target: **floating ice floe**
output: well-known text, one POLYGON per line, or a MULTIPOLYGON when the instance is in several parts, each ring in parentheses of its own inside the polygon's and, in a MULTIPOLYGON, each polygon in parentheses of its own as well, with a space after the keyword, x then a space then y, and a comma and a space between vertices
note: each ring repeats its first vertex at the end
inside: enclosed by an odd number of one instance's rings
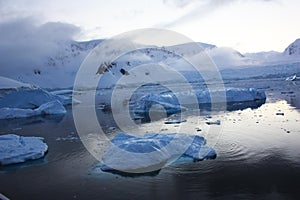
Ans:
POLYGON ((56 141, 67 141, 74 142, 79 140, 80 138, 74 133, 76 132, 71 132, 70 134, 65 137, 60 137, 56 138, 56 141))
MULTIPOLYGON (((229 103, 242 102, 246 102, 260 100, 266 99, 266 96, 264 91, 255 89, 256 88, 226 88, 223 90, 210 90, 212 91, 204 90, 196 90, 195 94, 189 94, 192 95, 196 95, 199 104, 221 103, 229 103), (215 98, 213 103, 211 97, 214 96, 215 98), (225 94, 226 98, 221 97, 225 94)), ((188 94, 183 94, 186 95, 188 94)))
MULTIPOLYGON (((179 105, 179 103, 176 97, 173 93, 163 93, 159 94, 149 94, 142 97, 137 101, 137 105, 134 111, 135 114, 140 115, 148 114, 150 112, 150 108, 152 112, 156 112, 152 109, 156 107, 155 106, 155 105, 159 105, 163 107, 165 111, 166 114, 169 115, 181 112, 183 110, 185 110, 185 108, 179 105)), ((158 113, 161 110, 157 110, 158 113)))
POLYGON ((164 92, 157 94, 148 94, 143 96, 136 101, 136 105, 134 108, 134 113, 138 115, 145 115, 149 114, 149 112, 153 105, 159 105, 164 108, 164 112, 168 115, 179 113, 186 109, 185 107, 195 104, 192 97, 196 96, 199 106, 208 105, 212 103, 222 103, 226 103, 230 106, 232 103, 245 102, 253 102, 267 99, 264 91, 253 88, 227 88, 224 90, 210 90, 212 91, 204 90, 198 90, 191 92, 187 91, 174 93, 170 91, 164 92), (181 101, 181 106, 178 100, 179 98, 181 101), (213 102, 212 101, 212 95, 214 98, 213 102))
POLYGON ((3 97, 0 101, 0 119, 18 118, 29 117, 39 115, 46 115, 63 114, 67 112, 64 106, 72 103, 71 97, 65 97, 54 95, 42 89, 38 88, 32 89, 23 89, 11 92, 3 97))
POLYGON ((35 88, 33 89, 23 89, 12 92, 0 99, 0 108, 6 107, 13 108, 34 109, 40 106, 45 103, 56 100, 60 101, 63 105, 69 105, 72 103, 72 99, 68 97, 64 97, 52 94, 51 93, 39 88, 35 88))
POLYGON ((41 115, 58 115, 65 114, 66 112, 66 110, 62 104, 58 100, 54 100, 43 104, 39 107, 35 109, 31 109, 29 108, 25 109, 19 108, 7 108, 9 107, 0 108, 0 119, 4 119, 21 118, 36 116, 41 115))
POLYGON ((256 88, 230 88, 226 89, 226 99, 227 103, 239 102, 243 102, 261 100, 266 99, 266 95, 264 91, 255 89, 256 88))
POLYGON ((295 75, 297 74, 290 76, 285 79, 287 81, 293 81, 297 80, 298 77, 295 75))
POLYGON ((112 141, 111 145, 104 154, 103 159, 104 164, 100 167, 102 171, 120 171, 134 173, 150 172, 158 170, 170 161, 174 161, 179 158, 183 157, 187 157, 191 159, 191 161, 199 161, 207 159, 213 159, 217 156, 215 150, 209 147, 205 146, 206 141, 203 137, 195 135, 181 134, 170 133, 166 134, 147 133, 143 136, 135 136, 122 133, 118 133, 112 141))
POLYGON ((26 137, 20 136, 13 134, 8 134, 6 135, 1 135, 0 138, 0 165, 4 165, 20 163, 24 162, 28 160, 33 160, 38 159, 44 157, 45 153, 47 152, 48 148, 47 144, 43 142, 43 138, 39 137, 26 137))

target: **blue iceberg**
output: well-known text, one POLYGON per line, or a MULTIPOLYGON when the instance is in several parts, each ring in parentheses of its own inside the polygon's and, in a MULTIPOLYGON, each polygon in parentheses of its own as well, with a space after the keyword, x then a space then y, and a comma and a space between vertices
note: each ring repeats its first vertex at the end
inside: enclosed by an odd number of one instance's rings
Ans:
POLYGON ((203 136, 171 133, 166 134, 148 133, 143 136, 135 136, 123 133, 118 133, 111 142, 111 144, 104 154, 103 157, 103 164, 101 167, 101 171, 120 171, 128 173, 146 173, 159 170, 168 163, 173 162, 182 157, 190 158, 190 161, 198 161, 217 158, 215 150, 205 145, 206 141, 203 136))
POLYGON ((168 92, 163 92, 165 93, 155 94, 148 94, 142 97, 137 101, 137 105, 134 110, 134 114, 140 115, 144 115, 149 114, 150 110, 154 105, 158 105, 162 106, 165 110, 165 113, 168 115, 179 113, 186 108, 180 106, 177 98, 174 93, 168 92))
POLYGON ((227 105, 227 110, 235 110, 249 108, 257 108, 265 102, 266 96, 264 91, 253 88, 226 88, 223 90, 215 90, 209 91, 206 89, 201 90, 199 89, 192 92, 185 91, 181 92, 174 93, 171 91, 166 91, 161 93, 155 94, 148 94, 141 97, 136 102, 132 102, 133 106, 132 109, 134 114, 146 117, 150 116, 149 115, 150 109, 155 105, 159 105, 163 107, 165 112, 167 116, 174 114, 179 113, 196 104, 201 108, 210 109, 212 103, 223 105, 223 104, 227 105), (196 97, 196 102, 194 102, 192 97, 196 97), (212 96, 214 96, 214 102, 212 102, 212 96), (181 104, 180 104, 178 99, 181 99, 181 104))
POLYGON ((30 117, 40 115, 58 115, 65 114, 66 110, 64 106, 72 103, 72 98, 70 97, 60 96, 52 94, 42 89, 38 88, 27 88, 11 92, 0 99, 0 119, 22 118, 26 117, 30 117))
POLYGON ((28 160, 33 160, 38 159, 44 157, 45 153, 47 152, 48 148, 47 144, 43 142, 43 138, 39 137, 26 137, 20 136, 13 134, 9 134, 5 135, 1 135, 0 138, 0 166, 3 165, 22 163, 28 160))
POLYGON ((53 101, 58 100, 61 104, 65 105, 69 105, 72 103, 72 99, 67 97, 61 96, 56 95, 39 88, 35 88, 33 89, 23 89, 11 92, 0 99, 0 108, 8 107, 9 108, 33 109, 35 109, 44 104, 53 101))

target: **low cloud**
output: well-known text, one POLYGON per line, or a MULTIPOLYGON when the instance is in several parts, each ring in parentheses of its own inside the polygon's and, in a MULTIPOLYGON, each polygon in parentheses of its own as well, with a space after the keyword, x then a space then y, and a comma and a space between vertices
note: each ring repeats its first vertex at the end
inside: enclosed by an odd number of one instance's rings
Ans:
POLYGON ((36 68, 40 67, 47 56, 51 55, 59 49, 59 45, 60 43, 72 40, 76 35, 80 33, 80 29, 74 25, 58 22, 50 22, 40 25, 36 25, 35 20, 31 18, 23 18, 4 22, 0 22, 0 75, 8 75, 16 70, 20 70, 36 68))

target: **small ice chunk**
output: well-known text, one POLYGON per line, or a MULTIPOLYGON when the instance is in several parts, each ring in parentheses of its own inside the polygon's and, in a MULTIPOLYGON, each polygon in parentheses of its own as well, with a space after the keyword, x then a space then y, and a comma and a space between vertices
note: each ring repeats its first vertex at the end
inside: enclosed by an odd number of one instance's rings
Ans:
POLYGON ((72 132, 70 134, 65 137, 60 137, 56 138, 56 141, 71 141, 72 142, 80 140, 78 139, 80 138, 76 135, 74 134, 76 133, 72 132))
POLYGON ((285 79, 287 81, 295 81, 297 78, 296 74, 291 76, 290 76, 285 79))
POLYGON ((4 165, 20 163, 24 162, 28 160, 33 160, 38 159, 44 157, 45 153, 47 152, 48 148, 47 144, 43 142, 44 139, 40 137, 26 137, 20 136, 13 134, 8 134, 6 135, 1 135, 0 138, 0 165, 4 165))

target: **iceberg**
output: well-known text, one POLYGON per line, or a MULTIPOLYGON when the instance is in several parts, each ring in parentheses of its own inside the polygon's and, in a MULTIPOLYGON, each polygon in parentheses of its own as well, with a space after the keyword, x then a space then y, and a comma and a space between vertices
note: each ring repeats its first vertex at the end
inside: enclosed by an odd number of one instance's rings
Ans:
POLYGON ((29 117, 40 115, 50 115, 65 114, 66 110, 64 106, 72 103, 72 98, 68 97, 60 96, 52 94, 42 89, 38 88, 34 88, 28 89, 22 89, 11 92, 0 99, 0 119, 20 118, 29 117))
POLYGON ((230 88, 226 89, 226 97, 227 103, 242 102, 254 101, 266 99, 266 95, 264 91, 253 88, 230 88))
POLYGON ((43 142, 43 138, 39 137, 26 137, 20 136, 13 134, 7 134, 5 135, 1 135, 0 138, 0 165, 6 165, 11 164, 22 163, 29 160, 33 160, 38 159, 44 157, 45 153, 47 152, 48 148, 47 144, 43 142))
POLYGON ((117 134, 111 142, 111 144, 103 156, 103 164, 101 167, 101 171, 108 171, 112 172, 116 171, 120 171, 132 173, 140 173, 156 171, 163 167, 166 163, 175 161, 179 158, 184 157, 190 158, 191 161, 198 161, 217 158, 215 150, 209 147, 205 146, 206 142, 203 136, 171 133, 165 134, 147 133, 143 136, 135 136, 127 134, 121 132, 117 134))
POLYGON ((55 100, 43 104, 39 107, 35 109, 25 108, 26 109, 18 108, 10 108, 8 107, 0 108, 0 119, 4 119, 21 118, 36 116, 43 115, 61 115, 66 113, 66 109, 65 108, 60 101, 56 100, 55 100))
POLYGON ((300 77, 297 77, 296 73, 295 75, 290 76, 285 79, 287 81, 297 81, 295 80, 300 79, 300 77))
MULTIPOLYGON (((266 95, 264 91, 253 88, 227 88, 224 90, 215 90, 209 91, 205 89, 203 90, 195 90, 195 92, 181 92, 173 93, 172 91, 168 91, 156 94, 149 94, 145 95, 140 98, 135 102, 131 103, 133 105, 136 105, 132 107, 134 114, 145 116, 149 115, 149 111, 153 105, 159 105, 163 106, 167 115, 179 113, 186 109, 190 105, 195 104, 191 100, 191 96, 196 96, 199 107, 204 107, 212 103, 211 96, 216 97, 214 103, 227 103, 228 109, 232 109, 236 103, 243 102, 245 107, 255 107, 255 105, 247 104, 247 102, 258 102, 266 100, 266 95), (183 105, 180 105, 178 99, 181 99, 183 105), (222 98, 222 96, 226 95, 226 98, 222 98)), ((240 106, 243 107, 243 105, 240 106)))
POLYGON ((134 114, 140 115, 144 115, 149 114, 150 110, 150 109, 154 107, 154 105, 158 105, 162 106, 165 110, 166 114, 169 115, 177 113, 179 113, 183 110, 185 110, 185 108, 179 105, 178 99, 176 97, 174 93, 168 92, 162 92, 164 93, 156 94, 148 94, 143 96, 138 100, 136 105, 137 105, 134 110, 134 114))
POLYGON ((67 97, 63 98, 60 96, 52 94, 51 93, 39 88, 34 88, 36 89, 23 89, 12 92, 0 99, 0 108, 8 107, 9 108, 14 108, 33 109, 37 108, 40 106, 48 102, 56 100, 60 101, 63 105, 67 105, 72 103, 72 102, 71 98, 67 98, 67 97))
POLYGON ((56 115, 65 114, 66 112, 66 110, 61 102, 57 100, 53 100, 55 101, 48 102, 43 104, 38 108, 36 110, 38 114, 43 115, 56 115))

